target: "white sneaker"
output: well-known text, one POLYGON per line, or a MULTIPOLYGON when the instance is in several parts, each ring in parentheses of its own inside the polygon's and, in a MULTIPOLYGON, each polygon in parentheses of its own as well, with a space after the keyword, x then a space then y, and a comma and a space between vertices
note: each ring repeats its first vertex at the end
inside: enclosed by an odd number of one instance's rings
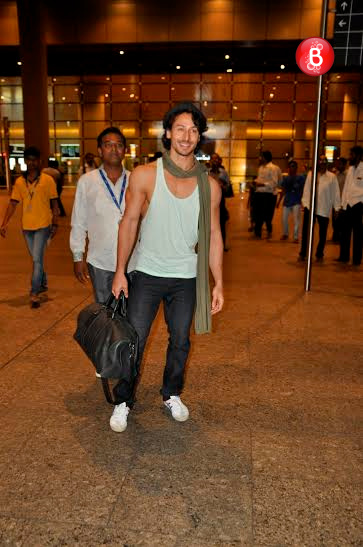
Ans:
POLYGON ((113 413, 110 419, 110 426, 113 431, 118 432, 123 432, 127 427, 127 418, 130 410, 125 401, 123 404, 115 405, 113 413))
POLYGON ((101 378, 101 376, 96 370, 95 374, 96 378, 101 378))
POLYGON ((184 405, 179 396, 171 396, 168 400, 164 401, 164 405, 170 410, 172 416, 176 421, 183 422, 187 420, 189 416, 188 408, 184 405))

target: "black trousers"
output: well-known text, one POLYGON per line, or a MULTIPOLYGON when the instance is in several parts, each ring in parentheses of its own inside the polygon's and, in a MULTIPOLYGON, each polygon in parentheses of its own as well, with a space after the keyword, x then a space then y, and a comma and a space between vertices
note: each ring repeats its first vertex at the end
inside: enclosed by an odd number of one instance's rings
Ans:
POLYGON ((272 231, 272 221, 276 204, 277 196, 271 193, 267 192, 255 192, 253 206, 254 210, 255 230, 255 236, 261 237, 263 223, 266 223, 267 230, 271 235, 272 231))
POLYGON ((87 262, 88 269, 90 276, 93 288, 94 293, 95 301, 102 304, 106 302, 111 293, 113 279, 115 272, 101 269, 94 266, 87 262))
MULTIPOLYGON (((316 250, 316 258, 323 258, 326 241, 329 222, 329 218, 318 215, 314 215, 314 224, 317 219, 319 227, 319 241, 316 250)), ((310 213, 309 209, 305 207, 304 210, 303 222, 302 235, 302 240, 300 252, 300 256, 305 259, 307 252, 308 236, 308 232, 310 213)))
POLYGON ((346 210, 342 212, 341 240, 340 255, 339 259, 345 262, 349 262, 350 254, 350 250, 351 236, 353 231, 353 265, 360 265, 362 261, 363 231, 363 202, 360 202, 352 207, 348 205, 346 210))
MULTIPOLYGON (((129 294, 127 312, 128 319, 136 330, 139 338, 137 370, 139 375, 142 358, 151 327, 162 301, 164 305, 164 316, 168 328, 169 338, 166 356, 166 364, 163 376, 162 395, 166 399, 173 395, 179 395, 183 389, 185 367, 190 348, 190 330, 195 307, 196 293, 196 279, 166 278, 152 276, 139 271, 134 271, 129 274, 129 294)), ((133 404, 138 378, 130 378, 129 382, 122 379, 113 389, 116 405, 126 401, 130 408, 133 404)))

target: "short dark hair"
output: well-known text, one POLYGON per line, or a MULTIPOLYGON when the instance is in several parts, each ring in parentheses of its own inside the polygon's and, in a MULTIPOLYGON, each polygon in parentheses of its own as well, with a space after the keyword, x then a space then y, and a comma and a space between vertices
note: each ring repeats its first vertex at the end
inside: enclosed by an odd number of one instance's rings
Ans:
POLYGON ((360 146, 359 145, 352 147, 350 150, 350 152, 354 153, 355 155, 359 157, 363 157, 363 148, 360 146))
POLYGON ((297 161, 292 159, 292 161, 291 159, 288 163, 288 166, 292 166, 292 165, 297 167, 298 165, 297 161))
POLYGON ((31 156, 40 159, 40 151, 37 147, 33 146, 28 146, 30 147, 25 148, 24 153, 24 159, 31 157, 31 156))
POLYGON ((338 161, 344 163, 342 164, 346 165, 348 161, 345 157, 340 157, 339 156, 338 161))
POLYGON ((48 162, 48 167, 49 167, 53 168, 58 169, 59 165, 59 162, 55 159, 49 159, 48 162))
POLYGON ((106 128, 98 135, 97 140, 97 144, 100 149, 102 145, 102 139, 107 135, 113 133, 113 134, 117 134, 121 139, 123 145, 126 149, 126 139, 122 132, 121 132, 119 128, 112 126, 106 128))
POLYGON ((268 150, 264 151, 263 151, 261 155, 262 155, 262 156, 266 161, 268 163, 272 161, 272 153, 268 150))
POLYGON ((200 138, 198 145, 199 148, 204 141, 203 133, 208 130, 206 117, 204 115, 193 103, 189 102, 181 102, 176 105, 164 115, 163 122, 164 133, 162 137, 162 141, 163 145, 166 150, 170 150, 171 146, 171 141, 166 135, 167 130, 171 130, 173 124, 177 116, 184 113, 188 113, 191 114, 194 123, 198 130, 200 138))

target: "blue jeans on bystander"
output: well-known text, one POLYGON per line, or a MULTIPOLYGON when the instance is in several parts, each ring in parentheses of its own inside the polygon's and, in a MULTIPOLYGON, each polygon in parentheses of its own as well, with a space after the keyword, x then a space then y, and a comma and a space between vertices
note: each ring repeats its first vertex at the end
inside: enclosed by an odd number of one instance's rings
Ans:
POLYGON ((51 231, 51 226, 34 230, 23 230, 24 237, 30 254, 33 261, 33 269, 31 283, 31 294, 36 295, 38 294, 47 287, 47 278, 43 266, 44 254, 47 241, 49 239, 51 231))

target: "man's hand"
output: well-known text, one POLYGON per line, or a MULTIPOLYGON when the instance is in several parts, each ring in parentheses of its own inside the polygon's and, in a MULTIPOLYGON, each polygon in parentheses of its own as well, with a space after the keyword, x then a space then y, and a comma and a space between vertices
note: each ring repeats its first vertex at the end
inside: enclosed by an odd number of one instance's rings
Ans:
POLYGON ((0 234, 4 239, 6 236, 7 228, 6 224, 5 226, 0 227, 0 234))
POLYGON ((74 262, 74 272, 75 276, 82 284, 86 284, 89 278, 88 271, 86 264, 83 260, 82 261, 74 262))
POLYGON ((215 285, 212 292, 212 299, 211 314, 213 315, 221 311, 224 303, 223 288, 221 285, 215 285))
POLYGON ((56 234, 58 226, 58 224, 52 224, 51 226, 50 235, 51 239, 53 239, 56 234))
POLYGON ((112 292, 116 298, 118 298, 121 292, 122 291, 123 291, 126 298, 128 298, 128 282, 126 277, 124 273, 122 272, 116 272, 114 277, 113 280, 112 288, 112 292))

